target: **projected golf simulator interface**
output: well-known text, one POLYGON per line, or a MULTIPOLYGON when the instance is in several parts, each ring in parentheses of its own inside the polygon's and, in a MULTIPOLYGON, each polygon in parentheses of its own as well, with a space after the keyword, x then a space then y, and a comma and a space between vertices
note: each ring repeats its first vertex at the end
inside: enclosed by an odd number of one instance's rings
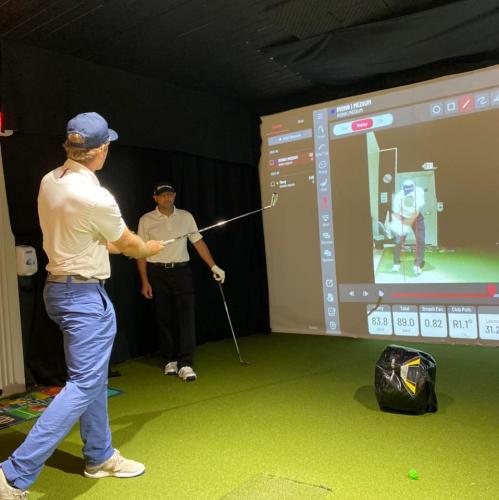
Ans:
POLYGON ((261 118, 262 152, 260 166, 262 199, 265 204, 273 191, 279 194, 279 204, 271 214, 264 214, 264 222, 272 329, 276 331, 361 336, 397 337, 443 342, 499 344, 499 70, 497 66, 486 69, 367 95, 305 107, 261 118))

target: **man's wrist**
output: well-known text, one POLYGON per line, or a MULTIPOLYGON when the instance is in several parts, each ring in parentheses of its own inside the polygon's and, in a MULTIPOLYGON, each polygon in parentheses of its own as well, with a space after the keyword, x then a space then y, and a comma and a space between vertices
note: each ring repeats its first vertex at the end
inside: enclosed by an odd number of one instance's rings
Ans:
POLYGON ((151 256, 152 255, 151 250, 148 244, 142 240, 143 250, 144 255, 141 257, 145 259, 151 256))

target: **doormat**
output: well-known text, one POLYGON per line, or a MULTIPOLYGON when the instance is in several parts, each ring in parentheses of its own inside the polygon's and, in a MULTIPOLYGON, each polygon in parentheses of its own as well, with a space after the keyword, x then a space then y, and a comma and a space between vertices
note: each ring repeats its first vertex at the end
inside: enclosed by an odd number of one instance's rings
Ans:
POLYGON ((269 500, 274 499, 301 500, 305 499, 310 500, 320 500, 331 496, 332 490, 325 486, 306 483, 287 478, 279 477, 267 474, 259 474, 254 476, 244 483, 238 488, 227 495, 223 496, 220 500, 269 500))
MULTIPOLYGON (((38 417, 43 413, 53 399, 62 389, 62 387, 39 387, 30 392, 18 394, 3 398, 0 398, 0 430, 38 417)), ((116 396, 123 393, 119 389, 108 388, 108 398, 116 396)))

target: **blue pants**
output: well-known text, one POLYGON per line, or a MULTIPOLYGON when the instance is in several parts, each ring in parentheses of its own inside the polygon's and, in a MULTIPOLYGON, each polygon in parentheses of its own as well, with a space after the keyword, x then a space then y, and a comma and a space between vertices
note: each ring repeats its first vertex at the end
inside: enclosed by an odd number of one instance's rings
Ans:
POLYGON ((16 488, 26 489, 36 480, 45 462, 79 419, 84 458, 89 465, 97 465, 103 463, 113 455, 107 408, 107 388, 108 368, 116 327, 114 308, 104 288, 97 283, 92 284, 71 283, 69 279, 67 283, 46 283, 44 291, 44 299, 48 316, 58 324, 63 333, 65 356, 68 369, 68 379, 65 386, 39 418, 25 440, 9 458, 0 465, 8 481, 16 488))

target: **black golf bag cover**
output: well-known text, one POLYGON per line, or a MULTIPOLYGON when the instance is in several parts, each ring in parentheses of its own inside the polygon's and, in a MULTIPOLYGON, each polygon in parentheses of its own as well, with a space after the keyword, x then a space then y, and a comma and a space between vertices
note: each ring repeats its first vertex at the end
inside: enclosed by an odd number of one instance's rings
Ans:
POLYGON ((438 406, 435 391, 436 363, 433 357, 429 354, 419 350, 396 345, 389 345, 384 350, 378 360, 375 369, 375 378, 374 382, 376 396, 380 409, 421 414, 428 412, 437 412, 438 406))

